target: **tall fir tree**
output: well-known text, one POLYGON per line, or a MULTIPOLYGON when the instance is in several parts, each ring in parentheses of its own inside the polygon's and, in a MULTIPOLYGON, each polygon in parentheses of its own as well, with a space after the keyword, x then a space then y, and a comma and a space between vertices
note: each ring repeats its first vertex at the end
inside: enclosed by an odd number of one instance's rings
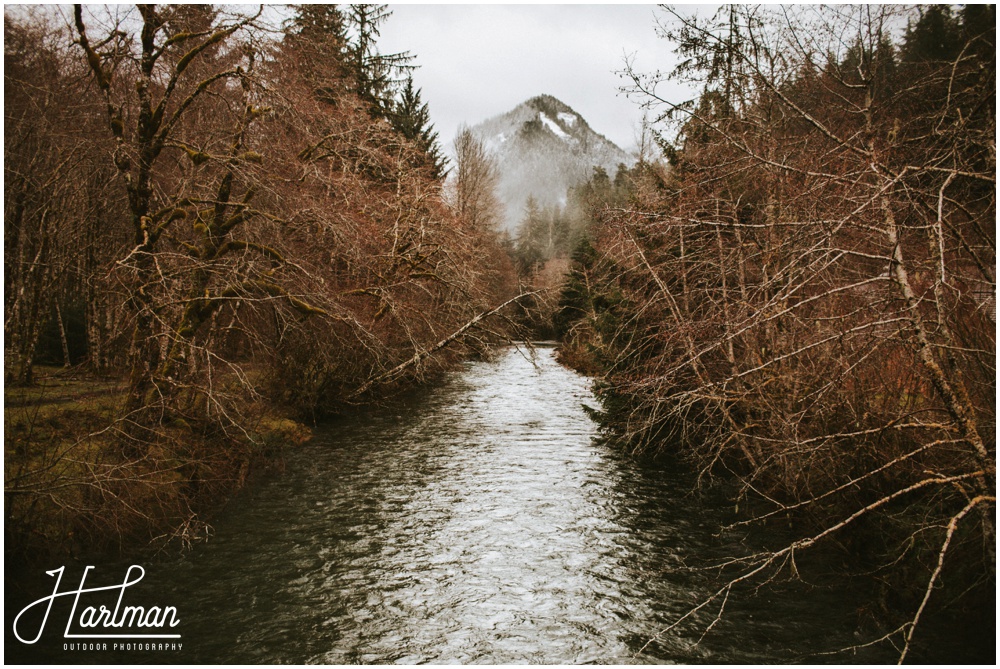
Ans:
POLYGON ((397 101, 394 102, 394 109, 390 120, 395 128, 401 135, 414 142, 426 156, 427 164, 430 168, 435 179, 443 177, 446 171, 446 160, 440 148, 438 134, 434 129, 430 119, 428 105, 422 101, 420 89, 414 87, 412 76, 408 76, 397 101))
POLYGON ((347 5, 345 16, 348 28, 348 38, 346 52, 346 66, 353 82, 354 91, 361 99, 369 104, 372 115, 390 118, 394 108, 396 90, 414 67, 410 64, 414 57, 407 52, 380 54, 375 43, 380 35, 380 27, 392 14, 386 5, 366 4, 347 5))
POLYGON ((904 57, 910 62, 930 61, 952 61, 961 49, 961 28, 947 5, 931 5, 920 8, 920 16, 915 24, 908 26, 904 44, 904 57))
POLYGON ((294 6, 295 13, 285 26, 285 41, 288 46, 300 53, 299 68, 319 99, 331 102, 346 90, 349 74, 346 63, 347 53, 347 24, 343 12, 335 5, 306 4, 294 6))

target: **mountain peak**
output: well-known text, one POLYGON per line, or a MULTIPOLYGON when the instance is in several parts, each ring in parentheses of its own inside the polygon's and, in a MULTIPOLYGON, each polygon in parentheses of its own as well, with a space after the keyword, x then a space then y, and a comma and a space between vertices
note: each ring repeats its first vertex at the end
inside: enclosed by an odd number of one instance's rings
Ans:
POLYGON ((565 113, 577 114, 573 109, 553 96, 546 94, 542 94, 529 99, 522 104, 526 105, 536 110, 552 114, 565 113))
POLYGON ((634 161, 620 148, 605 137, 592 130, 584 118, 568 105, 551 95, 543 94, 528 99, 507 112, 489 119, 470 129, 497 157, 500 176, 499 196, 507 208, 505 226, 512 230, 518 225, 528 198, 533 197, 540 206, 565 204, 567 189, 590 178, 595 167, 600 167, 613 175, 619 164, 631 165, 634 161))

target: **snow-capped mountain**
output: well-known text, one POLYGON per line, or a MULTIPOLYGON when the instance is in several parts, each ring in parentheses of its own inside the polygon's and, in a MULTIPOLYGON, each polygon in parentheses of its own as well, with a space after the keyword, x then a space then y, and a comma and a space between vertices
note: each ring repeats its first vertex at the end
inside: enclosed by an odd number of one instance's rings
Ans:
POLYGON ((590 178, 596 165, 602 167, 613 177, 619 164, 633 165, 634 160, 614 143, 591 129, 586 120, 566 104, 549 95, 542 95, 530 99, 504 114, 488 119, 470 129, 497 158, 500 174, 499 197, 507 208, 506 228, 513 231, 522 217, 528 196, 534 196, 540 206, 565 204, 567 188, 590 178))

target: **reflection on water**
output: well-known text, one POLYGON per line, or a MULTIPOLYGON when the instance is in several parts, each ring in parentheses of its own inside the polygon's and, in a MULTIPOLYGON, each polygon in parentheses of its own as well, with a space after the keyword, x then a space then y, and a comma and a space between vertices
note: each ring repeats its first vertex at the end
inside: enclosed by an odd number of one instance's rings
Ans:
MULTIPOLYGON (((644 643, 684 613, 708 591, 710 575, 679 571, 683 558, 745 551, 712 535, 721 513, 688 494, 690 476, 624 458, 595 438, 595 427, 581 407, 594 402, 588 380, 556 364, 550 348, 534 354, 510 348, 492 362, 469 362, 445 384, 404 405, 324 429, 311 444, 288 454, 286 471, 245 490, 216 521, 214 538, 183 556, 148 565, 145 589, 180 609, 185 650, 181 654, 57 656, 60 661, 403 663, 434 662, 543 663, 630 662, 644 643)), ((697 641, 715 613, 706 611, 699 623, 663 636, 633 659, 644 662, 765 662, 806 658, 811 652, 854 644, 854 606, 841 594, 813 590, 808 598, 795 591, 777 601, 758 597, 730 604, 726 617, 702 642, 697 641)), ((893 657, 870 654, 829 659, 882 662, 893 657)))

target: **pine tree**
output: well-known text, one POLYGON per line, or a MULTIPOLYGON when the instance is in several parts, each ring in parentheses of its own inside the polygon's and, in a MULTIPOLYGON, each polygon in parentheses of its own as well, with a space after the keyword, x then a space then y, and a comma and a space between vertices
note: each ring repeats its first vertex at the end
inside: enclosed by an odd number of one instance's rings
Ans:
POLYGON ((558 306, 553 315, 553 322, 557 337, 561 339, 569 332, 574 323, 595 313, 590 275, 597 263, 598 254, 587 238, 581 238, 571 257, 571 268, 560 295, 558 306))
POLYGON ((346 63, 347 35, 345 15, 334 5, 294 5, 295 13, 285 26, 285 41, 288 46, 300 53, 299 68, 319 99, 331 102, 345 90, 348 74, 346 63))
POLYGON ((346 51, 346 64, 352 80, 355 93, 370 106, 372 115, 390 118, 393 112, 395 90, 414 67, 408 63, 415 58, 407 52, 391 54, 380 54, 375 43, 380 34, 380 27, 392 14, 386 5, 358 4, 348 6, 346 16, 349 36, 346 51))
POLYGON ((534 268, 544 262, 546 258, 545 252, 547 232, 547 226, 544 219, 544 214, 533 194, 526 201, 522 218, 518 226, 516 246, 517 260, 520 271, 524 274, 530 273, 534 268))
POLYGON ((949 7, 945 5, 930 5, 920 10, 920 17, 914 26, 908 26, 904 46, 906 60, 913 62, 926 61, 952 61, 961 48, 960 39, 960 28, 953 16, 949 7))
POLYGON ((439 145, 438 136, 432 125, 427 104, 421 101, 420 89, 414 87, 412 76, 408 76, 398 99, 394 104, 394 109, 391 119, 394 128, 404 137, 414 142, 426 157, 426 164, 430 166, 433 177, 437 179, 444 176, 446 169, 446 160, 439 145))

